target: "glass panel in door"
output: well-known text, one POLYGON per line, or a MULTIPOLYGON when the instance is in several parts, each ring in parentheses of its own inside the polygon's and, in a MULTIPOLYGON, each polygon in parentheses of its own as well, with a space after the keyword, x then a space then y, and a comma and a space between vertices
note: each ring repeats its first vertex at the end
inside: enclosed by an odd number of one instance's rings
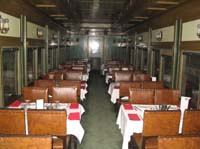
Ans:
POLYGON ((3 51, 3 89, 4 101, 4 105, 7 105, 12 101, 8 101, 11 100, 13 95, 14 97, 17 93, 17 50, 19 49, 15 48, 4 48, 3 51))
POLYGON ((183 94, 186 96, 192 97, 192 99, 190 103, 190 107, 193 108, 200 108, 199 97, 200 99, 200 53, 185 53, 184 55, 185 61, 183 70, 183 94))

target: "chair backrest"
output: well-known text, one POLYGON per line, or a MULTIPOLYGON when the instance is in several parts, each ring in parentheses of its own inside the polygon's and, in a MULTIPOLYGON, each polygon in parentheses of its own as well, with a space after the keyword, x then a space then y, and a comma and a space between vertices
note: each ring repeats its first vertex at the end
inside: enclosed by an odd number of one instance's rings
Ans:
POLYGON ((132 72, 130 71, 118 71, 114 73, 114 78, 115 82, 122 82, 120 81, 124 82, 126 82, 124 81, 128 82, 132 81, 132 72))
POLYGON ((151 81, 151 78, 149 74, 139 73, 134 73, 133 76, 133 81, 151 81))
POLYGON ((172 135, 178 135, 179 131, 180 118, 181 112, 177 110, 176 111, 170 110, 172 111, 151 111, 145 110, 144 115, 143 121, 144 119, 143 130, 142 135, 146 137, 149 136, 155 136, 172 135))
POLYGON ((25 134, 25 123, 24 110, 18 109, 0 109, 0 134, 25 134))
POLYGON ((23 90, 23 99, 24 101, 28 99, 29 100, 31 101, 29 102, 36 102, 37 99, 44 99, 44 102, 47 103, 48 101, 48 88, 44 87, 24 87, 23 90))
POLYGON ((64 79, 64 72, 63 74, 60 70, 60 72, 56 72, 54 75, 54 80, 59 81, 64 79))
POLYGON ((162 82, 155 82, 150 81, 146 82, 143 82, 143 88, 146 89, 164 89, 164 83, 162 82))
POLYGON ((120 97, 123 96, 129 96, 129 88, 141 88, 141 82, 120 82, 120 97))
POLYGON ((66 79, 64 80, 80 80, 78 81, 82 80, 83 72, 81 71, 67 71, 65 74, 64 78, 66 79))
POLYGON ((52 149, 52 141, 51 136, 33 136, 17 135, 0 135, 0 148, 5 149, 52 149))
POLYGON ((66 124, 67 118, 66 110, 43 110, 29 109, 31 110, 27 110, 28 129, 29 134, 32 135, 51 135, 62 136, 66 136, 67 132, 66 133, 67 128, 66 124))
POLYGON ((49 72, 47 75, 47 79, 52 80, 54 80, 55 72, 49 72))
POLYGON ((65 80, 61 80, 63 81, 59 81, 58 84, 60 87, 69 86, 76 86, 77 88, 77 93, 79 97, 80 95, 81 81, 65 80))
POLYGON ((120 67, 118 66, 111 66, 113 67, 108 67, 108 74, 112 75, 114 71, 120 71, 120 67))
POLYGON ((77 87, 73 86, 67 86, 62 87, 53 87, 52 96, 52 100, 50 101, 55 102, 59 101, 61 103, 71 103, 78 102, 77 93, 77 87))
POLYGON ((142 89, 130 88, 129 91, 130 95, 129 96, 129 100, 128 102, 132 104, 153 104, 154 102, 154 90, 152 89, 142 89))
POLYGON ((182 130, 182 134, 200 134, 200 110, 186 110, 184 114, 183 123, 182 130))
POLYGON ((55 81, 53 80, 35 80, 34 82, 34 86, 39 87, 47 87, 48 89, 48 94, 52 95, 52 87, 55 86, 55 81))
POLYGON ((158 149, 173 149, 171 148, 178 149, 199 149, 200 142, 200 138, 199 134, 198 136, 190 136, 180 135, 178 136, 164 136, 158 137, 158 149))
POLYGON ((154 103, 157 104, 165 104, 178 105, 180 104, 179 99, 180 95, 180 91, 179 90, 171 89, 157 89, 155 90, 155 94, 154 103))

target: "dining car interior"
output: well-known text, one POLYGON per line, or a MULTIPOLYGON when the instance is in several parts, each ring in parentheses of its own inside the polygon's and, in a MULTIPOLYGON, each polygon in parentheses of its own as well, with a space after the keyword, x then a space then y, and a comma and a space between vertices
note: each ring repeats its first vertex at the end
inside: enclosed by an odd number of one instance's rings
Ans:
POLYGON ((0 149, 136 149, 199 149, 200 141, 200 0, 0 0, 0 149))

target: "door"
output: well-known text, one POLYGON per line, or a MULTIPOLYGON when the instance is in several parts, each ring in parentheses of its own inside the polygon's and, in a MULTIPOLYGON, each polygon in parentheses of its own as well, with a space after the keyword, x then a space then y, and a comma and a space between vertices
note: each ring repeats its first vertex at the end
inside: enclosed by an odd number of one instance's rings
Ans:
POLYGON ((200 53, 185 52, 184 54, 183 52, 183 69, 182 74, 183 72, 182 79, 182 94, 186 96, 192 97, 192 99, 190 102, 190 107, 192 108, 196 108, 200 109, 200 59, 200 53))
POLYGON ((89 39, 89 56, 91 63, 91 69, 94 70, 98 70, 98 71, 100 70, 101 62, 101 61, 103 57, 103 46, 104 48, 103 44, 104 44, 103 40, 103 36, 96 37, 90 36, 89 39))
POLYGON ((2 77, 3 87, 3 96, 4 102, 3 100, 4 106, 6 106, 12 102, 12 100, 11 102, 12 97, 17 95, 17 89, 18 81, 17 77, 18 67, 17 68, 18 59, 17 54, 19 49, 17 48, 3 48, 2 51, 2 67, 3 73, 2 77))

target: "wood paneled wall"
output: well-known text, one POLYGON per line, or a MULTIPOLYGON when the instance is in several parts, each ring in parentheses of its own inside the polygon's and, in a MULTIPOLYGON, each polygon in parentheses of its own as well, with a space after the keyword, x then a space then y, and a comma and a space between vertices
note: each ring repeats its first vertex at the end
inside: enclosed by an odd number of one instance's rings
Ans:
POLYGON ((198 19, 200 18, 200 0, 190 0, 185 3, 184 3, 179 6, 178 7, 166 12, 162 15, 155 17, 157 18, 151 19, 151 20, 138 25, 131 31, 143 32, 149 28, 150 26, 152 29, 156 29, 168 26, 174 25, 177 18, 181 18, 183 23, 184 22, 185 22, 193 20, 198 19))
POLYGON ((4 12, 13 16, 20 18, 21 13, 22 14, 26 16, 27 16, 27 21, 29 21, 42 26, 49 25, 50 28, 54 29, 58 29, 58 28, 62 29, 62 27, 60 26, 54 21, 49 17, 46 15, 45 15, 37 9, 31 5, 26 2, 26 0, 1 0, 0 3, 1 3, 0 7, 0 11, 4 12))

